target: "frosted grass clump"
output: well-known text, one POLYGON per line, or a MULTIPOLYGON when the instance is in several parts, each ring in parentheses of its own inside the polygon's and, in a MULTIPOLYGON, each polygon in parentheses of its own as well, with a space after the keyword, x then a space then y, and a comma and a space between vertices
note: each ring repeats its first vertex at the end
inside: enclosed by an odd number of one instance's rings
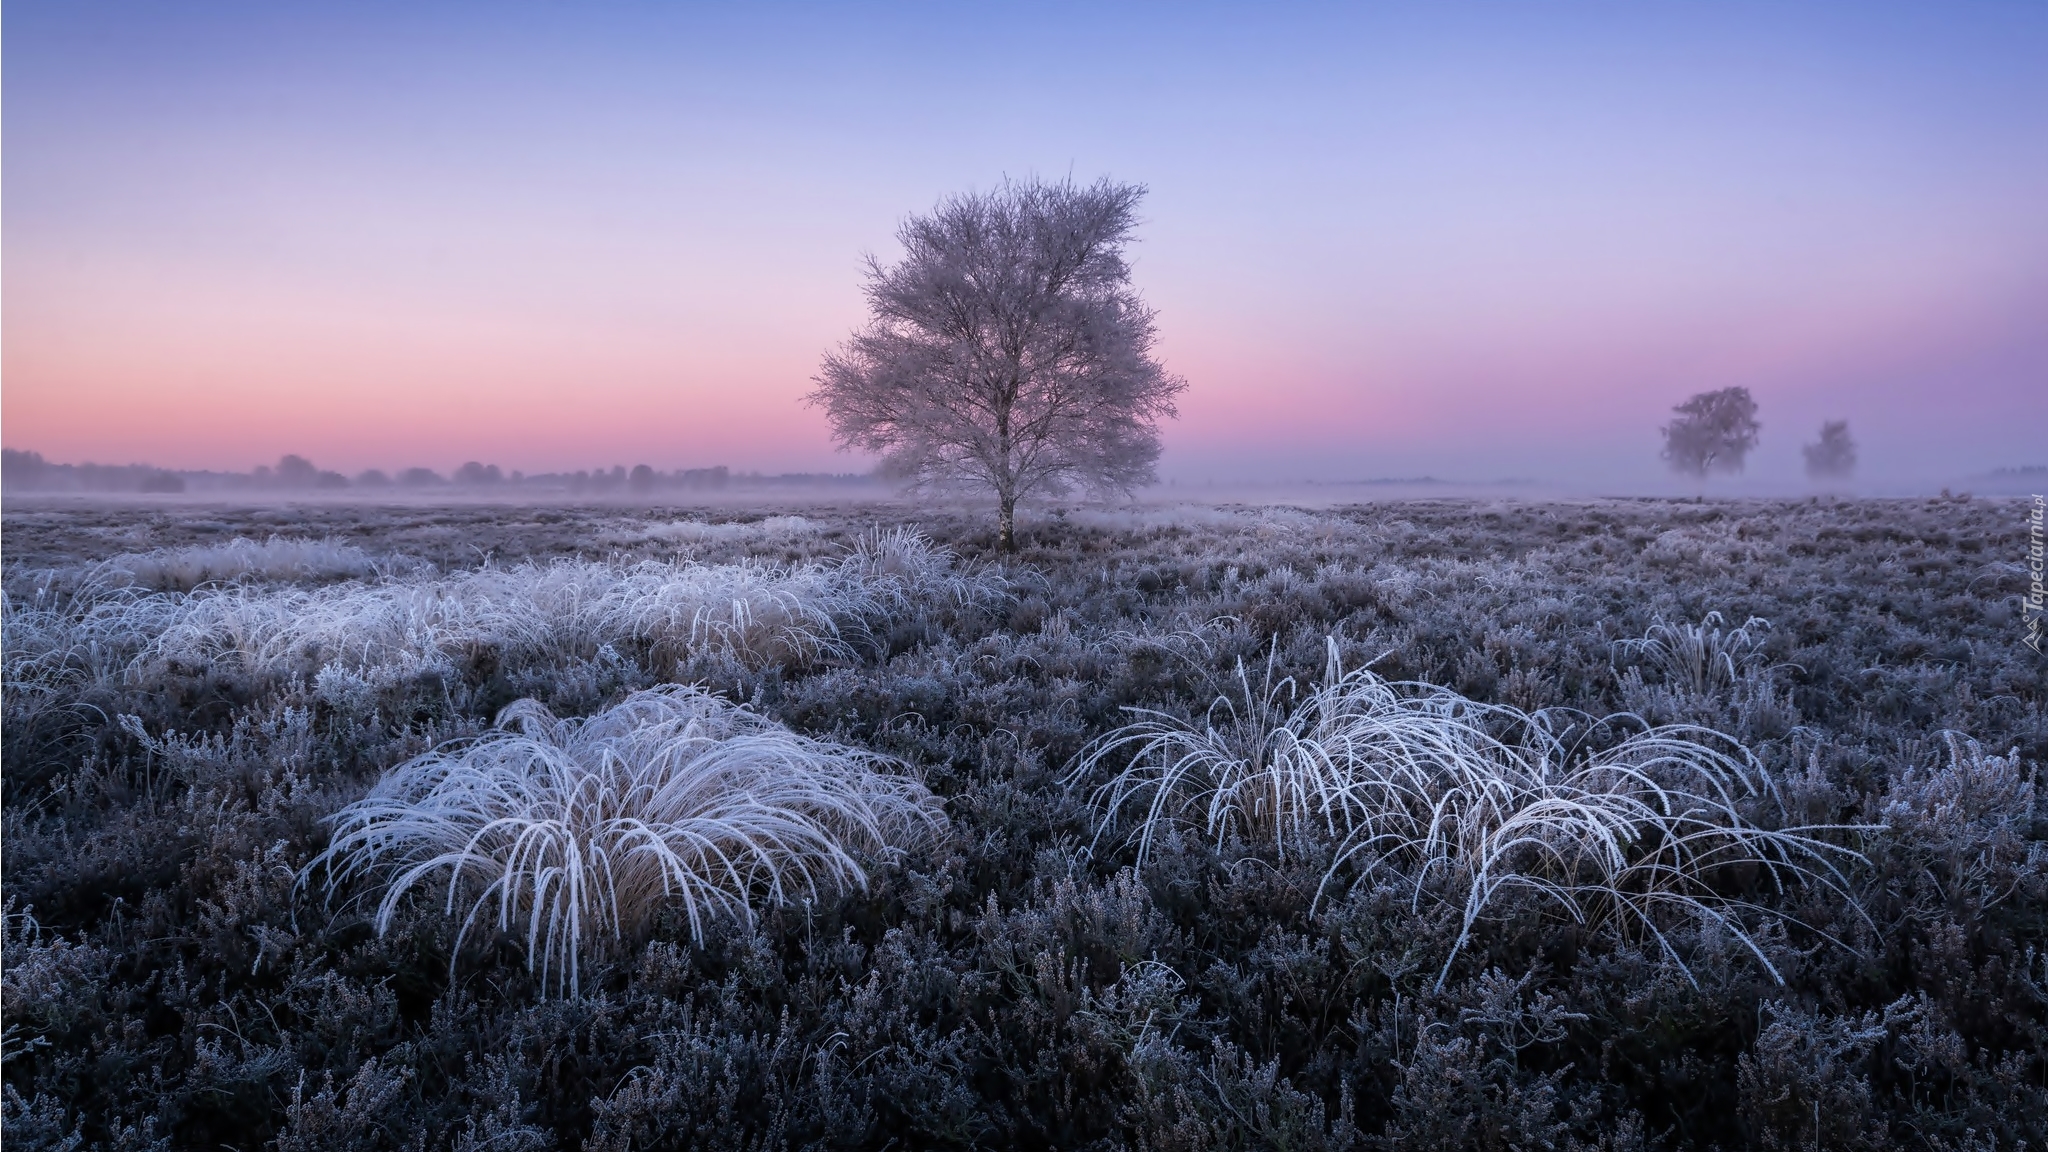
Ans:
POLYGON ((544 986, 576 990, 587 960, 643 933, 663 908, 677 907, 700 942, 721 922, 750 920, 759 904, 811 899, 834 890, 866 889, 868 860, 887 856, 927 833, 943 818, 928 791, 892 759, 864 750, 809 739, 696 687, 669 686, 640 692, 588 720, 558 719, 533 700, 519 701, 501 712, 494 732, 410 760, 389 772, 366 797, 333 816, 333 842, 308 870, 324 869, 329 897, 362 880, 383 886, 374 925, 385 933, 411 890, 445 883, 445 911, 462 917, 461 936, 481 924, 518 937, 544 986))
POLYGON ((116 556, 103 563, 110 573, 144 589, 187 591, 204 584, 244 580, 328 580, 371 576, 378 571, 378 563, 363 549, 331 540, 303 540, 274 535, 262 543, 239 537, 225 544, 169 548, 116 556))
POLYGON ((1662 686, 1699 698, 1737 685, 1763 668, 1762 638, 1770 631, 1769 621, 1752 616, 1740 627, 1728 627, 1719 612, 1710 612, 1697 624, 1671 624, 1658 617, 1643 637, 1616 641, 1612 647, 1615 663, 1630 662, 1652 667, 1660 674, 1662 686))
POLYGON ((83 698, 121 679, 133 662, 138 647, 177 622, 179 598, 143 592, 128 585, 103 565, 94 565, 75 582, 60 581, 57 572, 22 594, 0 589, 0 697, 4 697, 7 722, 22 723, 53 710, 75 705, 83 698))
POLYGON ((596 596, 588 596, 588 585, 578 586, 575 640, 644 646, 653 665, 669 666, 693 652, 716 651, 750 666, 809 664, 849 654, 841 624, 856 624, 877 610, 878 591, 834 567, 812 564, 783 567, 749 562, 721 565, 666 564, 651 561, 608 572, 613 578, 596 596))
POLYGON ((611 539, 621 544, 651 541, 690 545, 787 539, 818 534, 822 529, 814 522, 800 515, 768 516, 758 521, 717 523, 687 520, 639 525, 612 535, 611 539))
POLYGON ((1796 725, 1798 714, 1790 688, 1781 689, 1775 674, 1790 664, 1769 664, 1763 647, 1771 627, 1767 620, 1751 616, 1740 627, 1728 627, 1719 612, 1710 612, 1697 624, 1671 624, 1658 617, 1642 638, 1624 639, 1612 644, 1611 654, 1624 706, 1632 713, 1657 721, 1698 721, 1756 738, 1780 736, 1796 725))
POLYGON ((1291 529, 1313 524, 1314 519, 1294 510, 1276 507, 1230 506, 1183 502, 1171 504, 1131 504, 1118 507, 1084 506, 1067 513, 1065 519, 1073 525, 1120 533, 1152 533, 1169 530, 1217 530, 1236 532, 1278 528, 1291 529))
POLYGON ((1713 882, 1737 866, 1759 871, 1770 883, 1819 882, 1848 897, 1838 865, 1857 854, 1817 837, 1843 825, 1764 829, 1744 816, 1744 804, 1775 799, 1775 786, 1752 755, 1729 737, 1693 725, 1646 728, 1631 716, 1608 717, 1594 729, 1642 728, 1603 751, 1568 745, 1552 733, 1553 716, 1475 702, 1439 686, 1387 681, 1366 669, 1344 672, 1332 641, 1324 681, 1305 693, 1269 668, 1257 687, 1240 661, 1234 681, 1196 722, 1148 709, 1085 748, 1068 780, 1075 785, 1112 758, 1129 760, 1093 791, 1107 830, 1120 819, 1130 824, 1141 868, 1168 829, 1197 827, 1220 845, 1234 837, 1271 844, 1283 854, 1312 846, 1333 851, 1324 890, 1349 867, 1361 878, 1386 869, 1406 877, 1418 905, 1435 880, 1463 894, 1462 928, 1438 982, 1502 894, 1529 891, 1575 920, 1647 935, 1681 970, 1686 967, 1660 926, 1666 912, 1711 921, 1730 931, 1777 978, 1776 970, 1736 915, 1748 906, 1721 894, 1713 882))
POLYGON ((877 527, 858 536, 840 562, 840 568, 873 594, 882 615, 898 615, 924 608, 963 608, 993 603, 1005 597, 1000 577, 984 569, 960 567, 956 555, 910 527, 885 529, 877 527))

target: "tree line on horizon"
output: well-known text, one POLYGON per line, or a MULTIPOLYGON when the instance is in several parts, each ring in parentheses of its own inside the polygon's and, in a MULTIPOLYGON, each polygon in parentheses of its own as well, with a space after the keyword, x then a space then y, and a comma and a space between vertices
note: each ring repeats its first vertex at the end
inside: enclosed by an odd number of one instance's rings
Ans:
POLYGON ((394 471, 369 469, 352 476, 318 467, 301 455, 287 454, 274 465, 259 465, 247 472, 166 469, 147 464, 120 465, 52 463, 39 452, 8 448, 0 458, 0 484, 12 491, 68 491, 169 494, 195 490, 265 492, 490 490, 504 488, 563 491, 573 495, 652 494, 689 491, 713 491, 739 486, 859 483, 868 478, 855 473, 736 473, 724 465, 663 471, 646 464, 564 472, 529 474, 471 460, 445 475, 423 465, 394 471))

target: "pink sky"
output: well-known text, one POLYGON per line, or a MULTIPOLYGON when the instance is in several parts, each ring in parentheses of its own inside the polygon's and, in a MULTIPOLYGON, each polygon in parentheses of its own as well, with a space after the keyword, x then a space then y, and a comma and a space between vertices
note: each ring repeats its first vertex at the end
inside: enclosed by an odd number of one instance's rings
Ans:
POLYGON ((1928 475, 2040 462, 2048 382, 2048 85, 2037 67, 2048 21, 2001 9, 1957 8, 1945 24, 1868 10, 1847 39, 1836 17, 1731 7, 1724 16, 1561 19, 1534 30, 1411 14, 1382 24, 1298 16, 1179 30, 1177 46, 1128 71, 1037 64, 1028 30, 985 69, 953 61, 973 32, 890 31, 618 10, 610 22, 537 9, 481 38, 459 17, 261 15, 207 7, 185 22, 90 5, 10 19, 6 53, 4 442, 58 459, 242 469, 292 451, 345 471, 483 460, 530 471, 638 463, 771 470, 854 470, 801 399, 822 353, 860 321, 859 255, 889 252, 895 223, 945 193, 1028 171, 1137 179, 1152 186, 1136 277, 1161 318, 1165 359, 1192 384, 1166 442, 1168 475, 1302 479, 1421 474, 1654 481, 1656 428, 1686 393, 1740 383, 1757 393, 1767 429, 1753 472, 1793 476, 1797 444, 1827 417, 1851 418, 1869 461, 1928 475))

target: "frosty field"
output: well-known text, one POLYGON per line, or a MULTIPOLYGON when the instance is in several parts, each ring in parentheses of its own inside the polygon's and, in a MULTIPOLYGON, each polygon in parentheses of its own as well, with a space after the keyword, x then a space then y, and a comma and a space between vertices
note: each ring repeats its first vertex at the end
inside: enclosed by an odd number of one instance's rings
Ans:
POLYGON ((1024 514, 1016 555, 1000 554, 986 513, 883 504, 724 510, 605 507, 178 506, 11 502, 5 514, 5 1127, 18 1148, 1313 1148, 2010 1147, 2048 1142, 2048 819, 2036 778, 2048 756, 2047 661, 2027 646, 2027 505, 1963 497, 1922 500, 1394 502, 1335 508, 1144 506, 1024 514))

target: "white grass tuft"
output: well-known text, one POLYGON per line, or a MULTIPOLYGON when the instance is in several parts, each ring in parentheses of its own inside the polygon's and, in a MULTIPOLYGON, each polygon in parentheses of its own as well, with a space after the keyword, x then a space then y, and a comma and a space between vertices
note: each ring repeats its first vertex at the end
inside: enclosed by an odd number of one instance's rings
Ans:
POLYGON ((1672 624, 1657 618, 1643 637, 1616 641, 1612 647, 1614 661, 1642 664, 1658 670, 1663 686, 1699 698, 1737 685, 1763 667, 1762 643, 1770 628, 1769 621, 1752 616, 1740 627, 1728 627, 1719 612, 1710 612, 1697 624, 1672 624))
POLYGON ((56 572, 30 590, 0 590, 0 666, 5 666, 0 691, 9 723, 22 723, 51 710, 72 706, 90 693, 119 681, 133 662, 139 646, 177 622, 177 597, 140 592, 104 565, 94 565, 74 580, 59 580, 56 572))
POLYGON ((1654 939, 1667 959, 1686 967, 1660 927, 1670 912, 1720 923, 1778 976, 1736 914, 1747 906, 1720 893, 1714 882, 1736 866, 1758 870, 1772 883, 1819 882, 1847 895, 1837 864, 1857 855, 1817 836, 1842 826, 1765 829, 1744 816, 1743 805, 1775 799, 1774 786, 1754 757, 1732 739, 1698 726, 1647 728, 1631 716, 1609 717, 1593 729, 1640 729, 1602 752, 1569 746, 1552 734, 1553 716, 1474 702, 1442 687, 1387 681, 1365 669, 1344 673, 1332 641, 1324 683, 1304 692, 1269 670, 1257 686, 1243 666, 1198 723, 1151 710, 1085 748, 1068 780, 1075 785, 1112 758, 1129 760, 1093 794, 1108 820, 1132 817, 1140 867, 1168 828, 1196 826, 1221 844, 1234 837, 1273 844, 1283 854, 1313 844, 1334 851, 1325 888, 1349 868, 1362 877, 1387 868, 1408 878, 1418 903, 1436 880, 1463 892, 1463 925, 1438 983, 1503 892, 1528 890, 1581 923, 1601 923, 1654 939))
POLYGON ((483 921, 523 938, 529 964, 547 986, 576 990, 584 961, 608 945, 643 933, 660 908, 676 906, 699 941, 719 922, 752 917, 756 903, 808 899, 828 890, 866 887, 865 856, 893 852, 942 820, 929 793, 886 756, 806 738, 696 687, 671 686, 645 691, 588 720, 558 720, 532 700, 508 706, 491 734, 414 759, 389 772, 367 797, 333 817, 334 840, 311 868, 325 868, 330 896, 360 878, 384 884, 375 926, 385 932, 411 889, 446 879, 446 910, 463 916, 463 934, 483 921))
POLYGON ((247 580, 290 581, 359 578, 378 573, 378 563, 363 549, 331 540, 303 540, 274 535, 262 543, 239 537, 228 543, 171 548, 115 556, 102 564, 109 574, 145 589, 187 591, 205 584, 247 580))
POLYGON ((681 520, 659 523, 635 524, 610 533, 607 538, 616 543, 664 542, 684 546, 707 544, 789 540, 817 534, 822 530, 817 523, 798 515, 768 516, 758 521, 716 523, 694 520, 681 520))
POLYGON ((875 595, 880 613, 887 616, 924 608, 948 609, 990 604, 1005 596, 1001 579, 986 569, 960 567, 956 555, 910 527, 884 529, 877 527, 858 536, 840 562, 840 569, 875 595))

